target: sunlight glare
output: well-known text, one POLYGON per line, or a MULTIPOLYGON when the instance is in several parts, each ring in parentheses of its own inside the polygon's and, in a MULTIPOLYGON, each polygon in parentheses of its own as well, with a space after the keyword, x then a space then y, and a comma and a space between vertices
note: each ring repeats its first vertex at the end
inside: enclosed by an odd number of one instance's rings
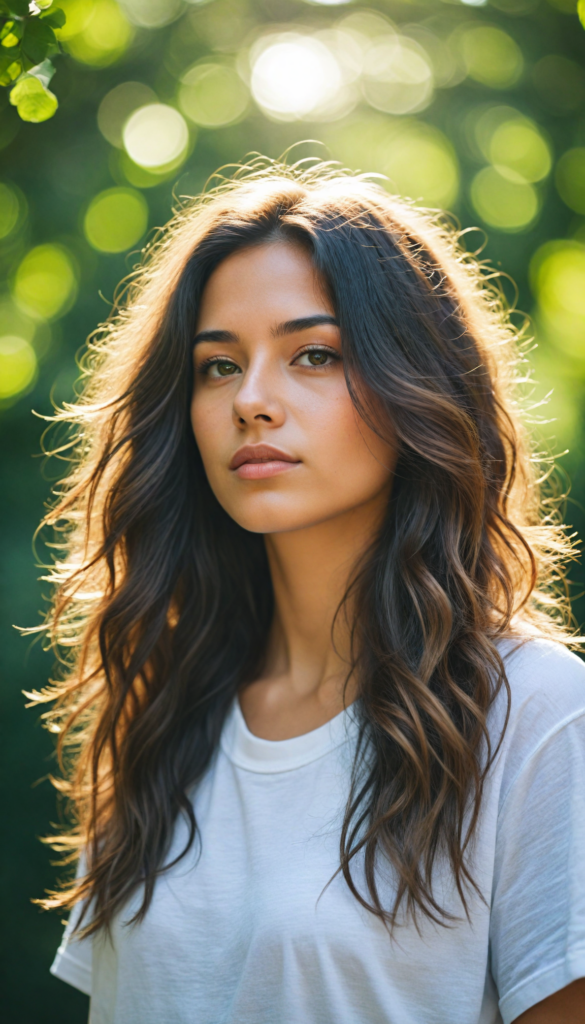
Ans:
POLYGON ((261 51, 253 62, 251 85, 253 95, 260 107, 268 114, 279 120, 294 120, 318 113, 320 108, 331 104, 342 85, 342 75, 338 61, 326 45, 317 39, 293 33, 287 33, 273 39, 261 51))

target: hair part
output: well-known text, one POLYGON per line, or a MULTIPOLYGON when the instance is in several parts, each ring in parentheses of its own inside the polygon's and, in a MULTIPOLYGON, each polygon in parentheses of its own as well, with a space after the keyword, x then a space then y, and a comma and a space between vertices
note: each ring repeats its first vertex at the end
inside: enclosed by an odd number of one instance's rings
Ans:
POLYGON ((92 903, 87 932, 108 926, 132 894, 142 886, 139 920, 148 910, 157 876, 164 870, 176 818, 182 814, 189 824, 185 855, 198 834, 190 793, 210 765, 228 709, 239 687, 256 678, 274 611, 272 586, 262 537, 243 530, 222 509, 208 484, 188 417, 193 378, 191 351, 201 294, 211 273, 226 257, 243 248, 281 239, 304 247, 328 290, 340 327, 347 384, 355 405, 372 428, 395 437, 399 455, 384 524, 351 581, 353 667, 359 684, 361 736, 340 842, 340 869, 358 901, 392 928, 401 907, 446 924, 448 916, 432 891, 437 858, 447 859, 465 910, 474 880, 466 857, 479 815, 484 782, 495 752, 487 718, 495 698, 508 685, 498 641, 531 633, 567 640, 567 607, 558 586, 570 545, 552 516, 541 513, 538 484, 515 398, 518 340, 500 295, 476 260, 459 248, 457 234, 444 221, 386 193, 381 186, 323 163, 310 167, 260 160, 182 207, 150 249, 110 320, 89 340, 83 394, 55 417, 70 426, 72 468, 43 524, 55 529, 63 555, 47 577, 54 585, 53 607, 44 628, 61 656, 61 677, 35 698, 56 703, 45 715, 57 738, 62 775, 55 785, 71 802, 76 827, 50 842, 72 860, 85 850, 86 873, 43 901, 45 907, 70 907, 82 899, 92 903), (384 905, 377 880, 380 857, 389 863, 398 882, 392 906, 384 905), (363 858, 366 892, 355 878, 356 854, 363 858))

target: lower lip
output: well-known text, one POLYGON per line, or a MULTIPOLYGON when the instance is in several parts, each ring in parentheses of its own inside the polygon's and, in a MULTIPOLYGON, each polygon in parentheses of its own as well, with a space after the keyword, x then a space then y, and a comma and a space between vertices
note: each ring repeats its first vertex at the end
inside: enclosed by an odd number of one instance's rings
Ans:
POLYGON ((257 480, 269 478, 279 474, 299 465, 299 462, 294 462, 275 460, 274 461, 256 462, 247 462, 238 467, 235 472, 240 478, 250 480, 257 480))

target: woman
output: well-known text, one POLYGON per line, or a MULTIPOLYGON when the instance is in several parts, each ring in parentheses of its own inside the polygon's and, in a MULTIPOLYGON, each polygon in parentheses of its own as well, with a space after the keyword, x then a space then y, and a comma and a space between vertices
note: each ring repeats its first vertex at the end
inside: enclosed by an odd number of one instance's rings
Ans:
POLYGON ((371 183, 318 166, 308 170, 259 163, 180 211, 131 288, 127 303, 90 349, 86 393, 64 416, 78 425, 77 460, 49 522, 66 530, 50 632, 71 650, 50 722, 60 738, 78 827, 60 843, 74 857, 84 851, 75 881, 44 904, 74 909, 52 971, 91 995, 92 1024, 322 1024, 474 1024, 582 1021, 585 967, 585 668, 567 648, 552 587, 566 543, 540 509, 513 396, 514 333, 473 261, 459 252, 449 231, 371 183))

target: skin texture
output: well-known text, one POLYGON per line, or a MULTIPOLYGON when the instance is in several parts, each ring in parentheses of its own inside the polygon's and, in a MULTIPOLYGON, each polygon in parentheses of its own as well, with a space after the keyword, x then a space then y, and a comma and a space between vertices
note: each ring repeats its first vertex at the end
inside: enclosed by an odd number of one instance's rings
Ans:
MULTIPOLYGON (((330 635, 335 611, 343 595, 352 568, 374 534, 387 504, 396 456, 393 444, 384 442, 359 417, 349 395, 342 367, 339 328, 329 324, 279 335, 277 326, 293 319, 335 314, 308 256, 301 249, 285 243, 271 243, 234 254, 218 267, 205 287, 196 332, 223 330, 235 335, 230 341, 201 341, 194 346, 195 383, 191 412, 194 431, 211 487, 222 506, 245 529, 264 534, 274 586, 276 609, 264 674, 241 693, 242 710, 252 731, 266 739, 284 739, 321 726, 343 708, 343 689, 348 667, 347 634, 342 619, 335 630, 335 649, 330 635), (272 444, 299 461, 284 472, 262 480, 243 479, 229 467, 233 454, 245 444, 272 444), (224 359, 224 365, 206 366, 208 359, 224 359)), ((347 703, 354 699, 350 682, 346 695, 347 703)))
MULTIPOLYGON (((340 359, 322 353, 342 354, 338 327, 327 324, 282 335, 277 326, 297 318, 335 314, 306 253, 286 243, 274 243, 239 252, 225 260, 212 275, 204 292, 196 331, 228 331, 232 340, 201 340, 194 348, 195 383, 191 411, 193 429, 211 487, 223 508, 245 529, 264 534, 275 593, 275 615, 263 675, 240 692, 240 703, 249 729, 258 736, 273 740, 285 739, 318 728, 342 709, 349 661, 347 630, 342 616, 332 637, 332 622, 353 567, 377 530, 389 496, 397 451, 391 441, 385 443, 359 417, 349 395, 340 359), (284 471, 262 479, 245 479, 229 466, 236 451, 248 443, 273 445, 299 461, 284 471), (309 358, 308 347, 321 353, 309 358), (204 366, 212 358, 221 363, 204 366)), ((518 1024, 582 1024, 585 1020, 585 979, 578 980, 517 1017, 518 1024)), ((356 697, 351 678, 345 691, 346 704, 356 697)))

